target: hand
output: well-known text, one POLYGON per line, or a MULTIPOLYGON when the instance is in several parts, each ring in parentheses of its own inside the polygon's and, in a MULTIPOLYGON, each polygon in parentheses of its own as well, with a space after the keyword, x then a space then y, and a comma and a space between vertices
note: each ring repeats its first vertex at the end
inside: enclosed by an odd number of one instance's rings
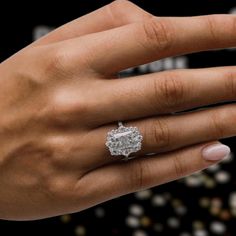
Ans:
POLYGON ((226 47, 236 46, 236 17, 228 15, 200 16, 185 18, 155 17, 127 1, 120 0, 82 17, 58 29, 19 52, 0 65, 0 107, 1 111, 0 124, 1 155, 0 164, 0 218, 5 219, 24 220, 45 218, 62 214, 76 212, 121 195, 158 185, 190 174, 216 163, 229 153, 229 148, 222 145, 216 140, 236 135, 236 112, 235 105, 222 105, 214 108, 175 114, 175 112, 236 99, 236 71, 234 67, 188 70, 178 70, 151 74, 122 79, 117 79, 118 72, 125 69, 173 55, 226 47), (117 127, 117 121, 123 121, 126 126, 137 126, 144 137, 142 150, 138 153, 136 158, 127 162, 120 161, 120 157, 111 157, 105 145, 107 132, 117 127), (145 156, 149 153, 157 153, 151 157, 145 156))

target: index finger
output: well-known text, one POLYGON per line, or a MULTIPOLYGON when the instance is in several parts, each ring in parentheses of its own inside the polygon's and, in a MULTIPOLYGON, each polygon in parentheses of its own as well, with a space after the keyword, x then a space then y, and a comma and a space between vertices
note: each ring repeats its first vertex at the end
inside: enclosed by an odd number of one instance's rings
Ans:
POLYGON ((126 0, 116 0, 111 3, 104 6, 92 12, 70 22, 58 28, 50 33, 44 37, 36 41, 33 45, 38 45, 47 44, 64 40, 92 33, 99 32, 110 29, 122 26, 128 24, 140 21, 145 18, 150 17, 150 14, 137 6, 131 2, 126 0))

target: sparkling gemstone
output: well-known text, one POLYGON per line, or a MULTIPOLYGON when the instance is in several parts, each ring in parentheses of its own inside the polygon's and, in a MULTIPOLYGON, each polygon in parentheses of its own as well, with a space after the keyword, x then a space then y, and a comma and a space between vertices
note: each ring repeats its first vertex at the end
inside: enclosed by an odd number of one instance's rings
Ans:
POLYGON ((118 129, 110 131, 107 136, 107 140, 106 145, 109 149, 111 153, 111 155, 123 155, 127 157, 128 157, 131 153, 139 151, 141 147, 142 136, 139 131, 136 127, 126 127, 122 125, 118 129))

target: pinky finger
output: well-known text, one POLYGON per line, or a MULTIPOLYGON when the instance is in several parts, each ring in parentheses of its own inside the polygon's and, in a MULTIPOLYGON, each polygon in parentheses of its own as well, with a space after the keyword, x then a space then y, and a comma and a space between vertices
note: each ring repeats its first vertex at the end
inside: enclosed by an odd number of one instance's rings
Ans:
POLYGON ((91 172, 81 180, 90 184, 90 189, 93 194, 91 195, 96 197, 95 203, 96 201, 102 202, 123 195, 156 186, 178 179, 204 169, 222 160, 230 154, 230 149, 229 147, 218 142, 200 144, 175 151, 151 157, 147 157, 138 159, 134 159, 127 162, 115 164, 103 167, 91 172), (92 183, 96 182, 96 186, 92 183), (98 185, 97 181, 101 182, 98 185))

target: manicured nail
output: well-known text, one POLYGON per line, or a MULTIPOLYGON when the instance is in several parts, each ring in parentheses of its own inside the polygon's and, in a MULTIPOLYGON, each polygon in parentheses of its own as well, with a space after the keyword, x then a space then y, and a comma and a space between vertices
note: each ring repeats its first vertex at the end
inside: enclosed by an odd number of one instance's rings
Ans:
POLYGON ((225 145, 218 143, 220 144, 215 144, 205 147, 202 151, 202 155, 205 160, 212 161, 219 161, 223 159, 229 155, 231 151, 229 147, 225 145))

